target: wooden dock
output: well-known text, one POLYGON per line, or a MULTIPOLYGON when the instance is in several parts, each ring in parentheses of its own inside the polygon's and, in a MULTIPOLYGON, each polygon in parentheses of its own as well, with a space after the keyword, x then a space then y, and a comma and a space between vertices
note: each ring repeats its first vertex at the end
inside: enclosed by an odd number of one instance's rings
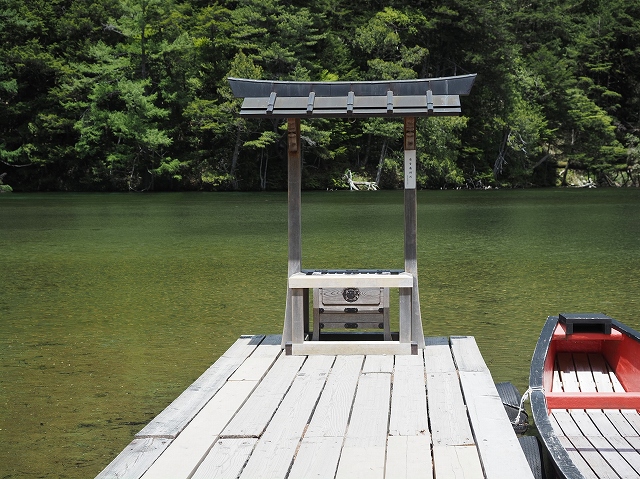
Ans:
POLYGON ((158 479, 244 478, 255 479, 344 478, 527 479, 533 477, 494 385, 493 380, 473 337, 426 338, 426 347, 415 355, 387 355, 287 356, 281 349, 281 336, 243 336, 179 397, 135 436, 130 444, 97 478, 158 479))

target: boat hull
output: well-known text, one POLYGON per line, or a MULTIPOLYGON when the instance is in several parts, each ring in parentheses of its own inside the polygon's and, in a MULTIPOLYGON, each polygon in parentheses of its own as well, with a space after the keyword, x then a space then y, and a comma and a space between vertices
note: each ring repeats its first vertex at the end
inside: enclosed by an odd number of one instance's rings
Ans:
POLYGON ((601 315, 582 314, 553 316, 548 318, 541 332, 532 360, 530 374, 530 399, 534 420, 542 441, 558 477, 570 479, 581 479, 585 477, 573 459, 578 452, 573 451, 573 456, 565 449, 568 442, 567 437, 559 437, 552 424, 551 411, 582 410, 640 410, 640 333, 611 318, 601 315), (601 390, 586 391, 558 386, 558 360, 563 354, 582 357, 601 356, 609 366, 612 372, 620 381, 618 389, 609 391, 601 390), (566 318, 592 318, 596 321, 575 324, 566 318))

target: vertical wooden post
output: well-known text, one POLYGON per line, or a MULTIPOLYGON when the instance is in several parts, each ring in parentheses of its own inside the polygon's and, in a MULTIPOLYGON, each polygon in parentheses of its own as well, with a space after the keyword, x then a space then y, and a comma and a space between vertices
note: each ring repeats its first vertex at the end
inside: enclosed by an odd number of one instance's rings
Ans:
POLYGON ((301 255, 302 251, 301 230, 301 162, 300 139, 300 119, 291 117, 288 121, 288 269, 289 275, 300 272, 301 268, 301 255))
POLYGON ((418 284, 417 247, 417 206, 416 173, 417 158, 416 151, 416 134, 415 130, 416 122, 416 117, 405 117, 404 122, 405 181, 404 197, 405 215, 404 249, 405 253, 405 270, 413 275, 414 279, 412 298, 411 329, 411 341, 416 342, 419 348, 424 349, 424 335, 422 326, 418 284))
MULTIPOLYGON (((288 276, 301 271, 302 242, 301 237, 301 156, 300 133, 300 119, 296 118, 287 119, 288 127, 288 276)), ((304 329, 302 313, 304 308, 302 291, 293 291, 288 287, 286 304, 285 321, 283 330, 282 347, 288 342, 302 343, 304 339, 304 329)))

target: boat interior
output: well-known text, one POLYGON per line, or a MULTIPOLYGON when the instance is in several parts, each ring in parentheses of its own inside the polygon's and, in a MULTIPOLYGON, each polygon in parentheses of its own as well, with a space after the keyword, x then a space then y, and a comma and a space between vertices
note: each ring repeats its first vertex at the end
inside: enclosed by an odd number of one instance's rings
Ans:
POLYGON ((548 409, 633 409, 640 410, 640 342, 613 326, 607 331, 590 328, 575 328, 570 335, 567 330, 571 327, 559 321, 551 340, 544 367, 543 384, 547 398, 548 409))

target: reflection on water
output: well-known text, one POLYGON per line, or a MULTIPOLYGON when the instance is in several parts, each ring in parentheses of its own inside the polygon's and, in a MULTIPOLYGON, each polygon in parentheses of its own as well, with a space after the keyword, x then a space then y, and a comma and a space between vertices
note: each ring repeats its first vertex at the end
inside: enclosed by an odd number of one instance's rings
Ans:
MULTIPOLYGON (((51 195, 5 195, 0 197, 0 401, 0 478, 49 477, 92 478, 131 440, 132 436, 192 382, 241 334, 281 332, 287 266, 286 193, 261 194, 51 195)), ((419 192, 419 255, 421 304, 426 335, 474 335, 496 381, 512 380, 522 391, 527 383, 529 360, 545 316, 563 311, 602 311, 639 329, 637 293, 640 285, 640 190, 527 190, 523 191, 419 192)), ((403 192, 375 192, 317 192, 303 194, 303 266, 323 268, 400 268, 403 264, 403 192)))

